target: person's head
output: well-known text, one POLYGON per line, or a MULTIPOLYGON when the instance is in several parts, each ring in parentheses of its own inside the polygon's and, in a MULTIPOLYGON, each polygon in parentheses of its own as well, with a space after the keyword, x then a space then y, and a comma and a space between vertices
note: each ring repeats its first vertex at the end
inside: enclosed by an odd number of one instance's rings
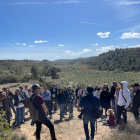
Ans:
POLYGON ((85 90, 84 88, 84 93, 87 94, 88 93, 86 88, 85 90))
POLYGON ((113 86, 116 87, 117 86, 117 82, 115 81, 113 81, 113 86))
POLYGON ((20 95, 20 89, 18 87, 15 91, 16 96, 17 95, 20 95))
POLYGON ((112 109, 108 109, 108 114, 111 115, 113 114, 113 110, 112 109))
POLYGON ((31 95, 32 94, 32 90, 30 89, 28 89, 28 93, 31 95))
POLYGON ((24 90, 23 89, 23 86, 21 84, 19 87, 20 91, 24 90))
POLYGON ((80 85, 78 85, 78 89, 80 89, 80 85))
POLYGON ((88 93, 93 93, 93 87, 90 85, 88 85, 87 90, 88 93))
POLYGON ((100 88, 97 88, 97 91, 100 91, 100 88))
POLYGON ((59 92, 61 95, 63 93, 63 89, 60 89, 59 92))
POLYGON ((72 93, 72 89, 69 89, 69 92, 72 93))
POLYGON ((6 93, 4 91, 0 91, 0 99, 1 101, 6 98, 6 93))
POLYGON ((71 88, 71 86, 69 86, 69 91, 71 88))
POLYGON ((65 92, 67 89, 65 85, 64 88, 65 92))
POLYGON ((40 93, 40 85, 38 84, 36 84, 32 86, 32 89, 33 93, 38 94, 40 93))
POLYGON ((80 87, 81 90, 84 88, 80 87))
POLYGON ((116 87, 116 94, 119 94, 119 92, 121 88, 122 87, 116 87))
POLYGON ((47 92, 47 87, 44 87, 44 92, 47 92))
POLYGON ((103 91, 107 91, 107 87, 103 87, 103 91))
POLYGON ((55 84, 52 84, 52 87, 55 88, 55 84))
POLYGON ((4 90, 2 91, 6 92, 7 88, 5 87, 1 89, 4 90))
POLYGON ((28 88, 28 86, 26 84, 25 87, 26 91, 28 88))
POLYGON ((120 85, 122 90, 126 90, 127 88, 128 82, 127 81, 123 81, 123 83, 122 81, 120 85))
POLYGON ((98 85, 96 85, 96 89, 98 89, 98 85))
POLYGON ((134 85, 134 89, 136 92, 139 88, 139 85, 140 84, 136 83, 134 85))
POLYGON ((104 87, 108 87, 108 84, 106 83, 105 82, 104 87))

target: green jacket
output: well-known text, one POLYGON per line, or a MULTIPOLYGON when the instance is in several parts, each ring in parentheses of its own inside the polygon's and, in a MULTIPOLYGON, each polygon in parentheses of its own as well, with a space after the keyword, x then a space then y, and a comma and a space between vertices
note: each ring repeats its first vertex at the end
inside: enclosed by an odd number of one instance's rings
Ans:
POLYGON ((136 90, 138 91, 134 91, 133 96, 133 106, 140 106, 140 89, 136 90))
POLYGON ((57 97, 58 104, 65 104, 66 102, 65 94, 63 92, 62 94, 58 94, 57 97))

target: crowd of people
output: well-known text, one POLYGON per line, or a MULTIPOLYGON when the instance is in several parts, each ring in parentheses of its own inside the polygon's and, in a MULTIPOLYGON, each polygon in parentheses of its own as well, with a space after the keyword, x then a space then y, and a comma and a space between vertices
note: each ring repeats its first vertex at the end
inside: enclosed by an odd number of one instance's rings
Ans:
POLYGON ((20 128, 21 124, 25 124, 26 119, 24 114, 30 111, 25 112, 25 108, 29 108, 28 103, 31 101, 38 113, 38 118, 36 121, 32 121, 31 124, 32 125, 36 124, 36 140, 40 140, 40 133, 42 124, 46 125, 49 128, 52 140, 56 140, 56 138, 54 126, 51 120, 53 118, 53 114, 57 111, 59 106, 60 112, 60 121, 62 121, 66 114, 69 112, 69 119, 73 119, 73 110, 74 106, 78 109, 76 110, 82 113, 78 117, 83 120, 84 129, 86 138, 86 140, 92 139, 90 140, 94 140, 95 128, 95 123, 96 119, 92 116, 95 110, 94 105, 100 107, 104 108, 105 112, 105 119, 99 119, 98 121, 103 123, 103 125, 110 126, 114 126, 118 125, 122 123, 126 124, 127 122, 127 109, 130 108, 134 115, 136 122, 140 122, 139 116, 140 98, 140 93, 139 84, 137 83, 131 85, 130 89, 128 89, 128 85, 127 81, 122 81, 119 87, 116 81, 114 81, 112 86, 110 90, 109 89, 108 84, 104 84, 102 90, 97 86, 94 88, 90 84, 85 90, 79 85, 75 92, 73 91, 71 86, 67 87, 65 86, 58 90, 54 83, 49 91, 47 87, 43 87, 43 93, 40 92, 41 87, 37 84, 33 85, 31 89, 26 84, 24 89, 22 85, 21 85, 16 89, 14 95, 9 88, 5 87, 0 90, 0 98, 2 105, 0 109, 5 111, 5 117, 10 126, 11 117, 15 117, 15 122, 11 125, 14 125, 20 128), (91 138, 89 135, 88 125, 89 121, 91 125, 91 138), (121 115, 123 115, 123 122, 122 122, 121 115), (13 110, 13 113, 10 111, 13 110), (15 116, 11 115, 15 114, 15 116))

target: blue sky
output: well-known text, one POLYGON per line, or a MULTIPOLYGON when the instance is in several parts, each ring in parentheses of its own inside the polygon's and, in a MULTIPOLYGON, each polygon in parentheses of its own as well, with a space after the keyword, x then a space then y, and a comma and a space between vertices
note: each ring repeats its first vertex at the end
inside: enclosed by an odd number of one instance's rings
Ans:
POLYGON ((51 60, 62 59, 71 59, 81 57, 85 57, 96 56, 104 52, 118 48, 127 48, 140 47, 140 0, 73 0, 22 0, 1 0, 0 3, 0 59, 13 59, 20 60, 24 59, 41 60, 46 59, 51 60))

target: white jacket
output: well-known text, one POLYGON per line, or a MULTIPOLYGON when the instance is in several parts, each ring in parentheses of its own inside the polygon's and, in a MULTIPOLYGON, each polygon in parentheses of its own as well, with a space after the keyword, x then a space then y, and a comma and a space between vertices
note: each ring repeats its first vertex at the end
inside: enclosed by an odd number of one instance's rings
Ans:
POLYGON ((123 85, 123 91, 121 88, 119 94, 118 104, 119 106, 123 106, 124 104, 125 108, 125 109, 130 105, 131 99, 130 92, 128 88, 127 87, 128 82, 126 81, 121 82, 123 85), (125 97, 126 101, 124 100, 125 97), (124 96, 124 98, 122 97, 124 96), (123 93, 123 96, 122 95, 123 93))

